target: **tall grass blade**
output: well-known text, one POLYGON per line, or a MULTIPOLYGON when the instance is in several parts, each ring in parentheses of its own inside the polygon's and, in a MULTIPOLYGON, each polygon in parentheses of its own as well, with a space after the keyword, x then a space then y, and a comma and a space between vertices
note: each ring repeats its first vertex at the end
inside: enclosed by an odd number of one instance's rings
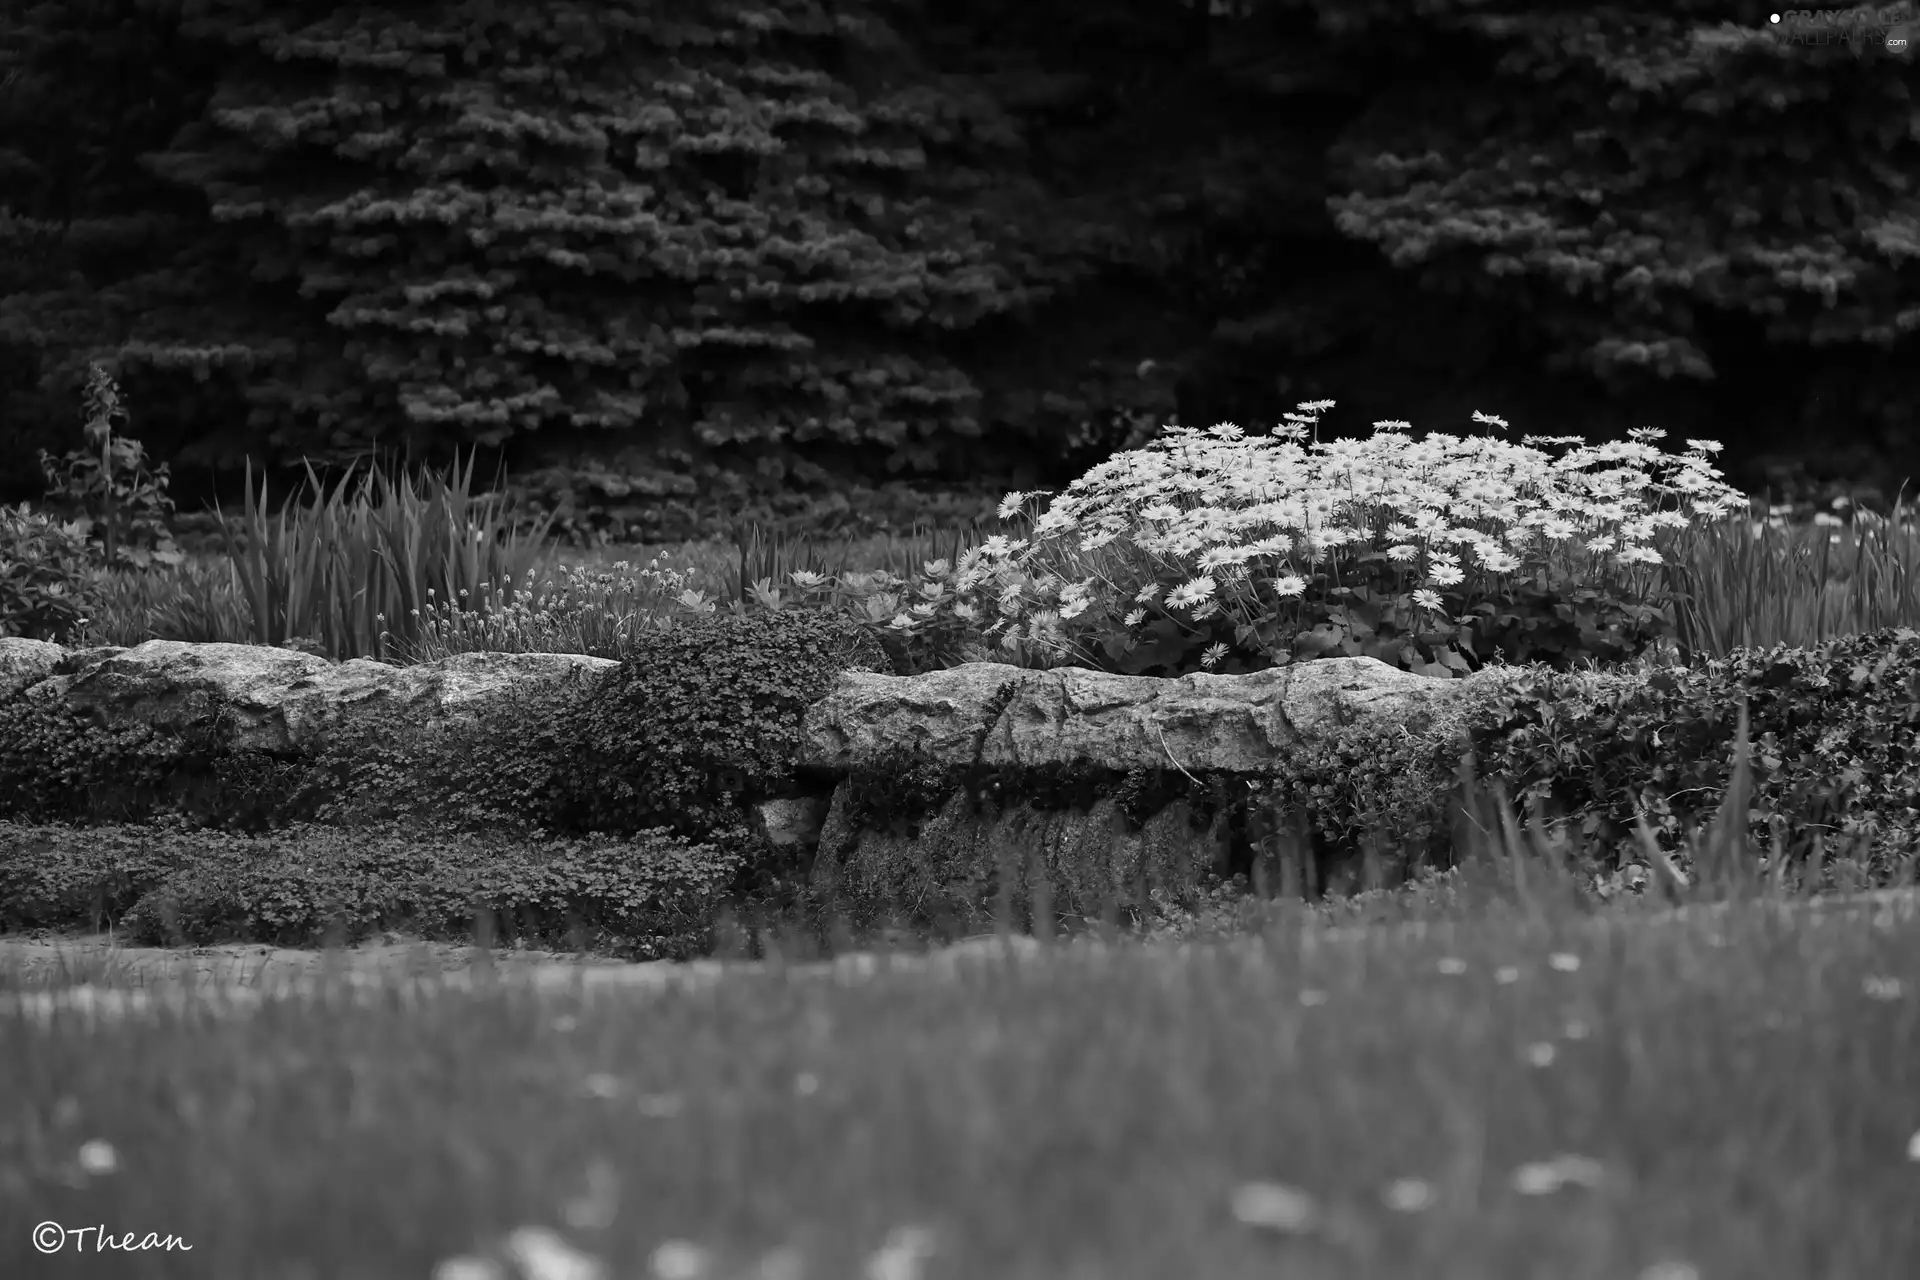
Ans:
POLYGON ((1751 889, 1752 860, 1748 837, 1749 812, 1753 793, 1749 735, 1748 701, 1742 697, 1734 749, 1734 762, 1728 788, 1704 844, 1704 868, 1696 863, 1696 874, 1704 881, 1729 894, 1742 894, 1751 889))

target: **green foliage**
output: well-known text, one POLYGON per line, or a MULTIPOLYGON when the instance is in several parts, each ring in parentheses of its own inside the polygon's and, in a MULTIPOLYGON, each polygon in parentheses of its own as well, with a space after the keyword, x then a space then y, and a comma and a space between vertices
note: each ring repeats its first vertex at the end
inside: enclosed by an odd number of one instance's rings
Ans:
POLYGON ((1313 596, 1286 607, 1286 617, 1265 617, 1249 625, 1235 625, 1231 616, 1217 615, 1190 624, 1165 616, 1143 624, 1137 637, 1115 625, 1099 638, 1102 668, 1123 674, 1172 678, 1192 673, 1243 674, 1283 663, 1330 657, 1370 657, 1418 674, 1457 678, 1482 669, 1488 662, 1540 663, 1563 671, 1585 661, 1610 665, 1634 660, 1652 650, 1673 631, 1664 608, 1627 597, 1612 587, 1580 585, 1572 576, 1553 568, 1471 596, 1447 592, 1449 607, 1459 607, 1461 622, 1416 607, 1408 590, 1405 573, 1385 564, 1383 555, 1362 555, 1339 586, 1327 574, 1315 574, 1313 596), (1209 663, 1207 654, 1222 645, 1227 656, 1209 663))
POLYGON ((345 482, 326 500, 317 476, 308 468, 313 504, 304 510, 288 506, 272 521, 267 517, 265 477, 256 505, 249 461, 242 532, 222 523, 227 549, 251 611, 253 643, 285 645, 297 638, 312 638, 319 652, 337 662, 358 657, 385 658, 389 649, 420 642, 423 612, 430 615, 436 602, 478 601, 515 577, 529 580, 546 530, 541 525, 524 538, 501 510, 498 494, 472 495, 472 457, 464 473, 456 462, 449 476, 428 472, 417 489, 409 478, 395 484, 376 464, 349 500, 345 482))
POLYGON ((100 914, 114 918, 136 944, 243 942, 306 946, 328 939, 352 942, 387 929, 403 929, 437 939, 467 937, 477 913, 490 913, 501 934, 550 945, 590 945, 640 958, 685 958, 707 945, 713 913, 739 869, 737 856, 656 830, 628 838, 546 839, 535 845, 496 835, 433 839, 409 832, 303 826, 257 838, 189 830, 175 823, 122 829, 0 825, 0 925, 68 927, 100 914))
POLYGON ((132 648, 150 639, 195 643, 248 643, 253 635, 250 612, 229 561, 188 558, 173 567, 146 571, 123 568, 102 571, 95 576, 91 621, 84 633, 90 643, 132 648))
POLYGON ((229 766, 228 785, 244 790, 250 778, 260 778, 259 812, 274 814, 273 821, 309 820, 337 826, 406 825, 437 831, 580 831, 584 829, 576 782, 581 766, 574 720, 590 686, 585 681, 510 686, 478 712, 429 723, 421 714, 390 706, 336 727, 295 775, 252 764, 229 766))
POLYGON ((574 653, 614 659, 645 642, 646 635, 669 628, 683 610, 710 611, 714 606, 704 593, 682 587, 687 577, 673 568, 662 568, 657 556, 637 570, 625 560, 594 571, 578 566, 560 566, 558 584, 548 575, 518 586, 509 580, 458 601, 429 600, 428 607, 414 619, 418 639, 412 643, 390 640, 391 658, 409 665, 459 653, 574 653))
POLYGON ((1758 844, 1765 845, 1783 823, 1793 853, 1805 852, 1817 836, 1828 851, 1851 847, 1878 856, 1894 854, 1920 823, 1920 632, 1892 629, 1835 641, 1811 650, 1739 649, 1728 657, 1631 678, 1528 671, 1478 712, 1469 732, 1483 774, 1504 779, 1517 801, 1523 796, 1614 853, 1631 853, 1636 817, 1641 813, 1670 852, 1689 826, 1713 811, 1729 787, 1736 727, 1743 705, 1751 717, 1753 798, 1747 817, 1758 844))
POLYGON ((143 723, 110 728, 57 700, 35 699, 21 695, 0 703, 0 817, 55 818, 143 818, 168 795, 171 784, 209 766, 213 751, 209 735, 162 733, 143 723))
POLYGON ((120 920, 140 899, 175 872, 195 863, 204 838, 175 815, 136 825, 74 826, 61 823, 37 825, 0 819, 0 931, 84 926, 95 931, 120 920))
POLYGON ((737 824, 748 797, 774 795, 791 783, 801 720, 807 707, 824 697, 842 670, 891 671, 888 658, 868 630, 840 615, 783 611, 754 615, 717 614, 689 618, 634 652, 596 687, 569 729, 594 774, 588 804, 596 828, 622 830, 659 824, 697 831, 737 824))
POLYGON ((1792 647, 1809 648, 1839 637, 1920 624, 1920 534, 1913 525, 1914 506, 1897 502, 1890 517, 1858 509, 1849 521, 1831 512, 1817 513, 1811 523, 1795 526, 1780 518, 1729 521, 1684 532, 1668 555, 1666 573, 1678 602, 1676 638, 1690 651, 1725 658, 1736 648, 1792 647))
POLYGON ((1464 612, 1472 621, 1455 625, 1460 647, 1479 665, 1496 656, 1510 664, 1540 663, 1562 671, 1582 662, 1612 665, 1631 661, 1651 652, 1675 630, 1665 607, 1630 597, 1610 583, 1589 584, 1553 565, 1466 604, 1464 612))
POLYGON ((24 502, 17 510, 0 505, 0 634, 68 643, 83 630, 97 592, 82 528, 33 511, 24 502))
POLYGON ((177 815, 205 826, 256 832, 307 821, 347 828, 408 827, 430 832, 581 831, 584 823, 573 780, 581 764, 572 735, 573 711, 585 693, 584 682, 510 684, 475 710, 438 718, 396 705, 365 706, 328 728, 313 751, 285 759, 226 747, 219 718, 184 734, 162 733, 144 724, 110 729, 59 701, 16 697, 0 705, 0 817, 91 820, 177 815))
POLYGON ((101 364, 91 365, 83 395, 87 449, 69 453, 58 463, 44 449, 39 454, 51 506, 78 508, 83 513, 77 521, 108 570, 125 566, 144 571, 155 565, 176 565, 184 558, 174 543, 168 521, 174 505, 166 493, 170 471, 164 462, 151 475, 146 468, 144 445, 115 430, 116 420, 124 427, 126 416, 116 383, 101 364))
POLYGON ((1387 832, 1395 850, 1411 863, 1444 861, 1448 855, 1450 811, 1461 744, 1448 734, 1413 735, 1403 727, 1339 726, 1311 742, 1292 747, 1275 760, 1269 775, 1249 784, 1247 804, 1254 810, 1279 815, 1302 815, 1331 848, 1348 854, 1359 849, 1366 839, 1387 832))

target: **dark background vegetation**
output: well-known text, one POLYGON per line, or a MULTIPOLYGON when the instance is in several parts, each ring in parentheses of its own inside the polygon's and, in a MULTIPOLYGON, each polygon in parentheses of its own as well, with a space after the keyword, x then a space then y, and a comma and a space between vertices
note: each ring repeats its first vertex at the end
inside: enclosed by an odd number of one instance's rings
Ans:
POLYGON ((1525 0, 625 0, 332 4, 246 0, 61 0, 0 9, 0 499, 39 499, 37 451, 75 448, 86 362, 103 358, 121 379, 134 433, 172 472, 182 508, 237 494, 243 459, 272 466, 281 495, 304 457, 326 467, 388 449, 436 466, 472 447, 551 507, 585 485, 631 516, 662 501, 729 510, 903 479, 923 488, 1056 486, 1167 422, 1266 429, 1301 399, 1336 398, 1332 435, 1387 417, 1463 433, 1475 408, 1505 416, 1520 432, 1618 439, 1637 425, 1723 440, 1728 477, 1753 490, 1800 472, 1893 487, 1919 469, 1920 198, 1914 61, 1880 48, 1780 43, 1761 9, 1689 0, 1604 5, 1525 0))

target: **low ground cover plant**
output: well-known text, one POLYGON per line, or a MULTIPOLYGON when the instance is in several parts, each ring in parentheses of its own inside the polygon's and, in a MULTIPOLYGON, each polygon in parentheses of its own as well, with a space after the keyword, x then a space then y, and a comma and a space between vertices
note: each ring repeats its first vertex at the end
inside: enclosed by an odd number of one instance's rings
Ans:
POLYGON ((685 958, 711 950, 715 913, 740 872, 739 854, 656 830, 628 836, 544 837, 537 841, 471 834, 435 837, 410 827, 348 829, 302 824, 259 836, 194 829, 176 817, 134 827, 0 823, 0 929, 111 927, 131 943, 176 946, 241 942, 289 946, 356 942, 392 929, 427 938, 470 938, 480 918, 494 938, 640 959, 685 958))

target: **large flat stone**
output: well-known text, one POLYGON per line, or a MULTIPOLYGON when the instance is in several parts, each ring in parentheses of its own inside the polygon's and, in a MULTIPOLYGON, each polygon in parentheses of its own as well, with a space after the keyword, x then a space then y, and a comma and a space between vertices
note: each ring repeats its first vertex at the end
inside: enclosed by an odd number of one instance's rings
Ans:
POLYGON ((915 756, 946 766, 1026 767, 1081 764, 1124 770, 1171 767, 1238 773, 1257 773, 1282 753, 1346 725, 1402 727, 1416 736, 1444 732, 1473 698, 1511 679, 1513 673, 1492 668, 1465 679, 1435 679, 1407 673, 1370 657, 1323 659, 1239 676, 1194 674, 1172 679, 1110 674, 1079 668, 1029 670, 977 662, 909 678, 850 670, 804 718, 801 767, 838 773, 915 756))
POLYGON ((153 641, 125 650, 70 651, 35 641, 0 637, 0 689, 37 699, 58 699, 109 727, 137 723, 172 732, 221 723, 232 749, 285 755, 311 747, 333 726, 377 710, 396 709, 425 718, 465 715, 505 693, 580 679, 594 679, 618 664, 612 660, 571 654, 461 654, 418 666, 398 667, 362 659, 336 664, 322 657, 270 646, 153 641))

